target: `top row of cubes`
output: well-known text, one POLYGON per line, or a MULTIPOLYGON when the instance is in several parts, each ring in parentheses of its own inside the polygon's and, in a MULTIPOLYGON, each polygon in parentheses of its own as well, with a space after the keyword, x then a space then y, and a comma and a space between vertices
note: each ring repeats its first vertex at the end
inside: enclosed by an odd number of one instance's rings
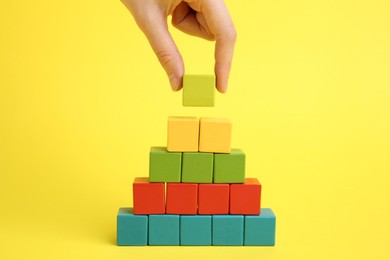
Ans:
POLYGON ((168 135, 167 150, 170 152, 200 152, 223 153, 230 153, 231 149, 231 137, 232 125, 230 120, 222 118, 214 118, 202 117, 199 119, 196 117, 182 117, 172 116, 168 118, 168 135))

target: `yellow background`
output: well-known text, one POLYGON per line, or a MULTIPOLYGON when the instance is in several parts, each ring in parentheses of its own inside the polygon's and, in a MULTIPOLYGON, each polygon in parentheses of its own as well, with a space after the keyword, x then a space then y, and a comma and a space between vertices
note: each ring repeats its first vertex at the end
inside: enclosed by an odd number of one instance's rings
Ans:
MULTIPOLYGON (((148 259, 152 257, 186 259, 355 259, 390 259, 390 35, 390 2, 386 0, 360 1, 321 0, 273 1, 226 1, 238 33, 238 37, 228 93, 224 95, 218 94, 215 108, 184 108, 181 104, 181 93, 172 93, 165 74, 130 14, 120 1, 47 1, 43 0, 23 1, 2 0, 0 7, 0 259, 148 259), (263 185, 262 207, 272 207, 277 215, 277 245, 273 247, 116 247, 116 215, 119 207, 132 205, 132 181, 134 177, 148 175, 148 153, 150 146, 166 144, 166 122, 169 115, 210 116, 229 117, 233 123, 232 146, 244 149, 247 155, 247 176, 259 178, 263 185)), ((172 28, 172 33, 184 58, 187 73, 213 73, 213 43, 187 36, 172 28)))

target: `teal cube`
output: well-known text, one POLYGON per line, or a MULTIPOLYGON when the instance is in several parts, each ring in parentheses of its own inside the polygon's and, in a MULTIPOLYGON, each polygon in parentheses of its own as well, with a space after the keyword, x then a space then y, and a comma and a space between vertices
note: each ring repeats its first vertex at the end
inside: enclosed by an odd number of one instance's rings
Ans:
POLYGON ((212 183, 213 179, 213 163, 214 157, 213 153, 191 152, 183 152, 182 171, 182 182, 197 183, 212 183))
POLYGON ((244 215, 213 215, 213 230, 212 234, 213 238, 213 245, 226 246, 242 246, 244 238, 244 215))
POLYGON ((180 233, 179 229, 180 215, 149 215, 149 245, 179 245, 179 239, 180 233))
POLYGON ((149 182, 181 182, 181 171, 182 153, 178 152, 168 152, 166 147, 151 147, 150 151, 149 162, 149 182))
POLYGON ((184 246, 211 246, 212 231, 212 227, 211 223, 212 217, 209 215, 196 215, 192 216, 181 216, 180 223, 180 244, 184 246))
POLYGON ((210 107, 214 106, 215 100, 215 75, 184 75, 183 80, 183 90, 182 98, 183 106, 204 107, 210 107))
POLYGON ((214 183, 244 183, 245 177, 245 153, 240 149, 235 149, 233 148, 229 154, 214 154, 214 183))
POLYGON ((274 246, 275 244, 276 217, 272 209, 268 208, 261 208, 261 215, 251 216, 245 216, 245 231, 244 246, 274 246))
POLYGON ((117 217, 117 246, 143 246, 147 245, 148 237, 148 215, 133 215, 133 208, 120 208, 117 217))

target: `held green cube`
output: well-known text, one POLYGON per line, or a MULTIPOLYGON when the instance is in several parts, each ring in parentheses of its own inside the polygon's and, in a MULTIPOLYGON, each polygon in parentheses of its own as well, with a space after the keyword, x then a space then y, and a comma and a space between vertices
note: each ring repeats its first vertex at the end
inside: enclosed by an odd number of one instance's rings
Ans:
POLYGON ((133 215, 133 208, 120 208, 117 217, 117 246, 143 246, 147 245, 148 237, 148 215, 133 215))
POLYGON ((183 106, 202 107, 210 107, 214 106, 215 100, 215 75, 184 75, 183 80, 183 106))
POLYGON ((245 175, 245 153, 240 149, 236 149, 232 148, 230 154, 214 154, 214 183, 244 183, 245 175))
POLYGON ((195 183, 212 183, 213 179, 213 161, 214 157, 213 153, 191 152, 183 152, 182 173, 182 182, 195 183))
POLYGON ((151 147, 150 151, 149 162, 149 182, 181 182, 181 169, 182 153, 176 152, 168 152, 166 147, 151 147))

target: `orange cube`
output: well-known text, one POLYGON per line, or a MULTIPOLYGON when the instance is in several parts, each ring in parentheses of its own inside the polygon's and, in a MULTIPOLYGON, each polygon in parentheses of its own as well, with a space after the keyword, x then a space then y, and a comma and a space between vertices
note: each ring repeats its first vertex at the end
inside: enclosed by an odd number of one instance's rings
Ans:
POLYGON ((199 146, 199 151, 202 152, 225 153, 230 153, 231 149, 231 137, 232 125, 229 119, 219 118, 213 118, 202 117, 200 120, 199 146))
POLYGON ((170 152, 198 152, 199 128, 199 121, 197 117, 184 117, 172 116, 168 118, 168 135, 167 150, 170 152))

